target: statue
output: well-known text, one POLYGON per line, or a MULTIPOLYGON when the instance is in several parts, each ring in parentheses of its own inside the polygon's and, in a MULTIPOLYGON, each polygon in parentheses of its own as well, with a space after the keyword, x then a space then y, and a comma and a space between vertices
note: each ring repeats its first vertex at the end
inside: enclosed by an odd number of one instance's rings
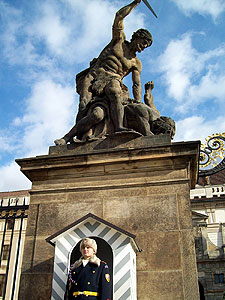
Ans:
POLYGON ((152 35, 145 29, 140 29, 133 33, 131 41, 127 41, 124 32, 124 18, 130 14, 134 8, 140 4, 141 0, 135 0, 128 5, 122 8, 116 13, 112 29, 112 38, 110 42, 102 51, 98 57, 93 59, 90 63, 90 67, 76 75, 76 86, 77 92, 80 96, 79 107, 75 125, 65 136, 60 139, 55 140, 55 145, 62 145, 75 142, 80 140, 85 141, 103 137, 107 134, 122 132, 136 131, 143 135, 151 135, 155 133, 152 129, 153 122, 159 119, 161 120, 161 128, 163 123, 170 124, 167 120, 162 121, 160 115, 153 102, 153 98, 151 92, 154 86, 152 82, 148 82, 145 86, 145 104, 141 102, 142 89, 141 86, 141 75, 142 65, 141 61, 137 58, 136 54, 151 46, 152 42, 152 35), (123 84, 122 79, 129 74, 132 74, 132 83, 133 99, 130 98, 128 88, 123 84))

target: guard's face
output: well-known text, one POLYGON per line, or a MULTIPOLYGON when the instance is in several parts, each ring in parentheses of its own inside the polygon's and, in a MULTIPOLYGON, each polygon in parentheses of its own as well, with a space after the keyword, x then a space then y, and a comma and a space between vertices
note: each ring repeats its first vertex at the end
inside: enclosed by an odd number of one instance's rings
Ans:
POLYGON ((95 253, 93 249, 94 248, 89 247, 88 245, 84 245, 81 250, 82 256, 86 259, 88 259, 92 257, 95 253))

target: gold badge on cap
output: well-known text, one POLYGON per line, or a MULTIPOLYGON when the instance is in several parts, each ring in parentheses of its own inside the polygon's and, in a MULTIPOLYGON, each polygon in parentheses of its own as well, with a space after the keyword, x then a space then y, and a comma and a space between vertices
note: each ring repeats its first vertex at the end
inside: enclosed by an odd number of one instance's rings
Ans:
POLYGON ((105 279, 106 277, 107 282, 110 282, 110 275, 109 274, 105 274, 105 279))

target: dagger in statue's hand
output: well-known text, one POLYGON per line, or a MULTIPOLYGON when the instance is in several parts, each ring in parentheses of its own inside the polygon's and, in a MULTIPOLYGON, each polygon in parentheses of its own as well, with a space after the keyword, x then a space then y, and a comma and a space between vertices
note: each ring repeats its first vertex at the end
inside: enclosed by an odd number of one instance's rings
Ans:
POLYGON ((142 0, 145 4, 150 10, 154 15, 157 19, 157 15, 156 14, 150 5, 147 0, 142 0))

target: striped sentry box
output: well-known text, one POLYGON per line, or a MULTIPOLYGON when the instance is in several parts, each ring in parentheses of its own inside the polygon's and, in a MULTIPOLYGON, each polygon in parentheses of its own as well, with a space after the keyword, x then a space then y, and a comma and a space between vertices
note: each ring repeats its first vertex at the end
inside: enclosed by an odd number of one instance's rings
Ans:
POLYGON ((88 214, 74 223, 46 239, 49 242, 55 246, 54 269, 52 287, 52 296, 51 300, 60 300, 64 299, 64 295, 65 293, 71 254, 73 249, 82 238, 87 237, 97 237, 102 239, 110 245, 113 255, 113 300, 136 300, 136 253, 139 249, 135 241, 135 236, 104 220, 92 214, 88 214))

